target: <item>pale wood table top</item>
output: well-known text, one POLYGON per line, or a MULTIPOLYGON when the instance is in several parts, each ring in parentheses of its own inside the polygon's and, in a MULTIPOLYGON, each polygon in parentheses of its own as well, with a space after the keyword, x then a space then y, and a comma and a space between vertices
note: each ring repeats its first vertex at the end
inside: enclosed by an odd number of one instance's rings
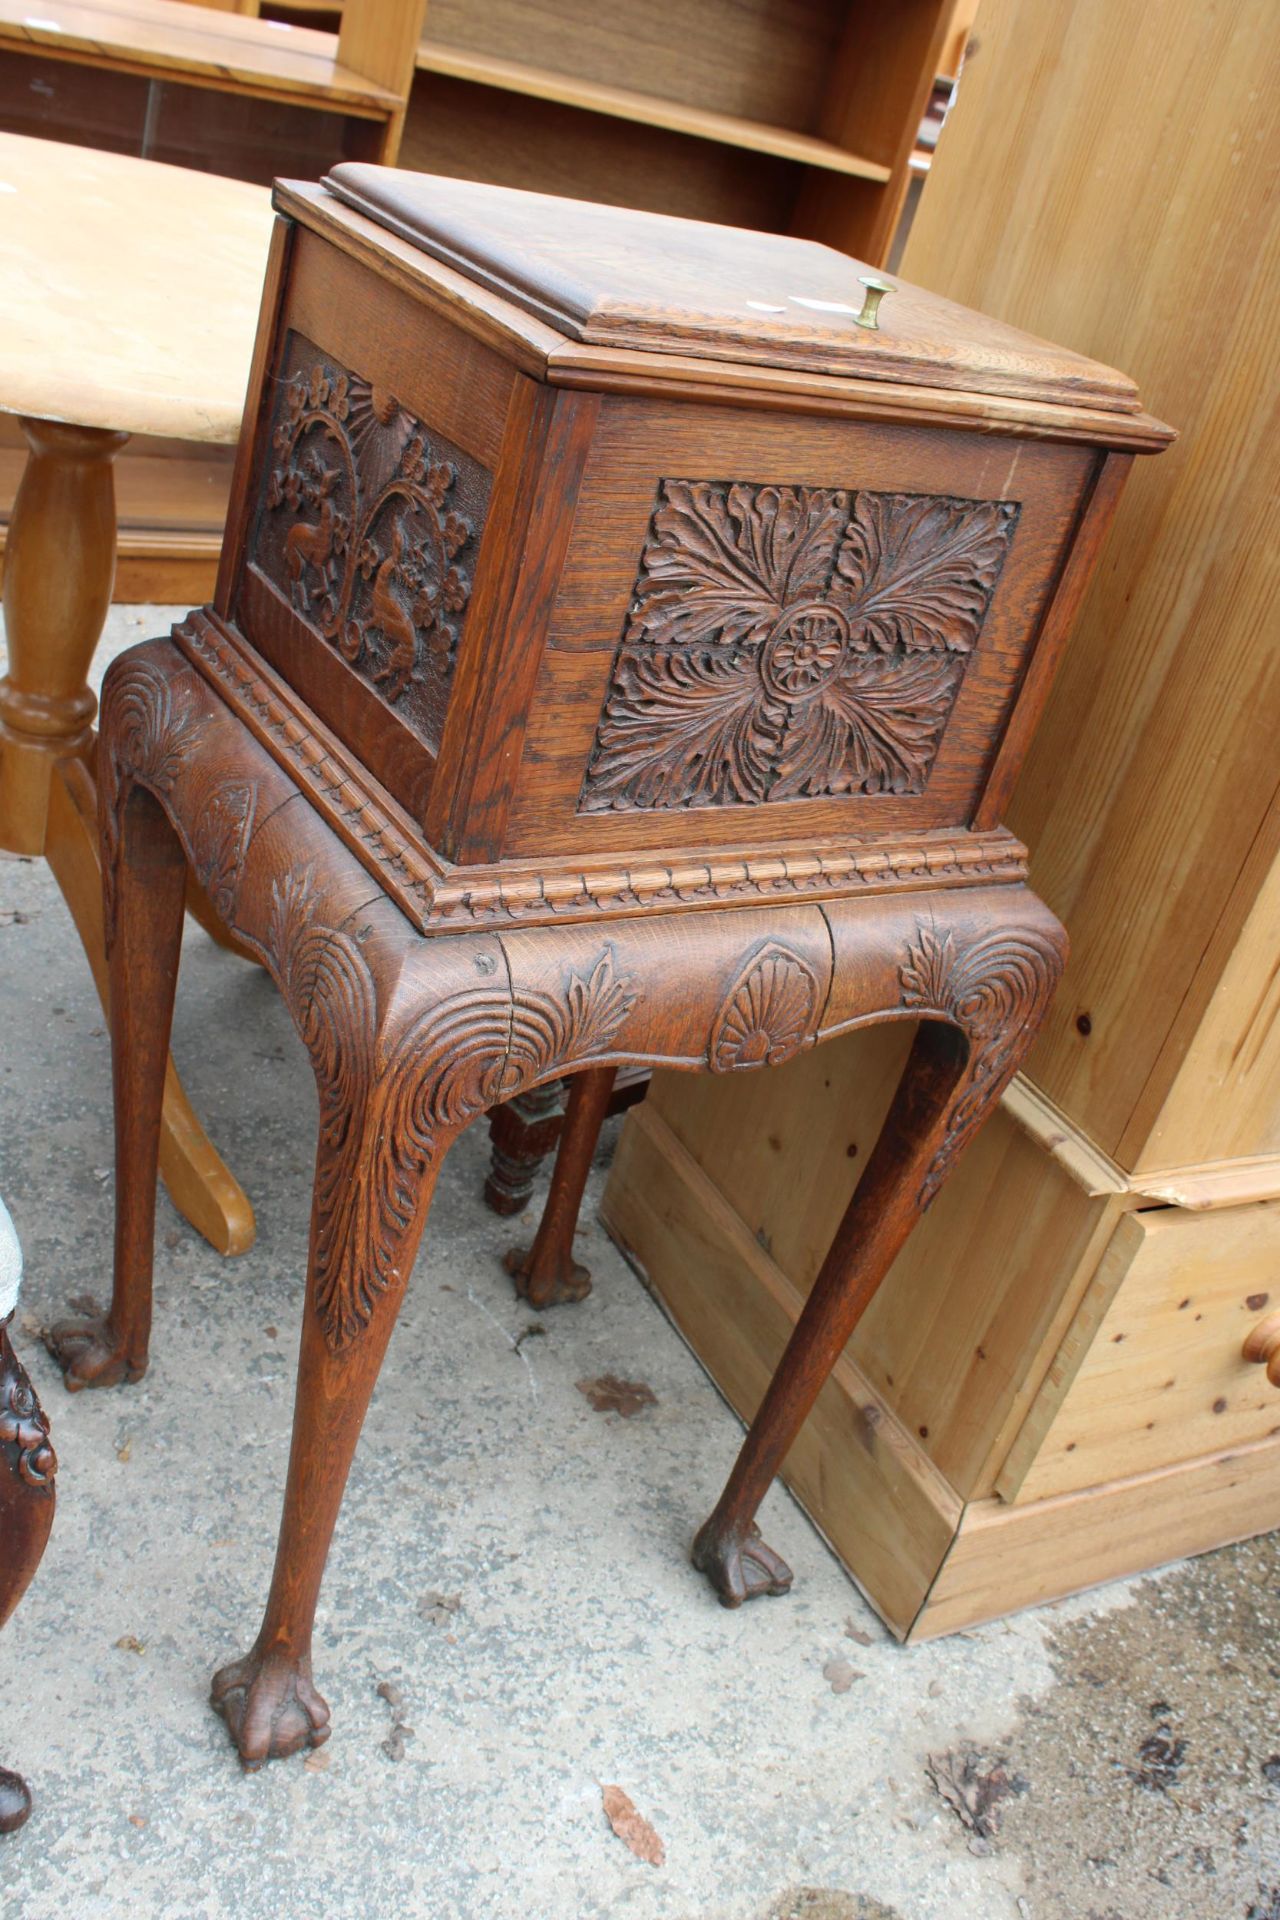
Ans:
POLYGON ((216 443, 234 443, 239 435, 273 216, 268 190, 236 181, 91 149, 0 132, 0 410, 82 425, 216 443))
POLYGON ((400 107, 399 96, 337 62, 337 34, 211 8, 194 7, 171 0, 61 0, 0 0, 0 42, 151 76, 233 85, 235 91, 292 101, 363 117, 383 118, 400 107))

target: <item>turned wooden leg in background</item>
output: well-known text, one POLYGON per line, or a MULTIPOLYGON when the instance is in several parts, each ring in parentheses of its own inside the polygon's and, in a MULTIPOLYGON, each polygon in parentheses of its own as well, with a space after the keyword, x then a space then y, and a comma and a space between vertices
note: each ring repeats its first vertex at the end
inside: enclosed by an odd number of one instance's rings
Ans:
MULTIPOLYGON (((527 1208, 542 1161, 557 1147, 566 1117, 566 1083, 552 1080, 499 1105, 490 1114, 491 1165, 484 1184, 484 1197, 491 1210, 506 1217, 517 1214, 527 1208)), ((648 1066, 624 1067, 616 1073, 606 1118, 619 1115, 645 1098, 651 1075, 648 1066)))
POLYGON ((828 1376, 898 1252, 957 1153, 995 1103, 1031 1039, 1036 1022, 1030 1020, 1022 1044, 1013 1044, 1006 1029, 969 1043, 956 1027, 922 1023, 883 1129, 760 1406, 716 1509, 695 1538, 691 1556, 726 1606, 735 1607, 754 1597, 787 1592, 793 1578, 789 1567, 761 1540, 754 1516, 828 1376))
POLYGON ((491 1164, 484 1186, 484 1197, 492 1212, 511 1217, 527 1208, 541 1162, 557 1146, 565 1120, 565 1093, 562 1081, 551 1081, 500 1105, 489 1114, 491 1164))
POLYGON ((150 1332, 157 1168, 171 1024, 181 944, 187 869, 180 841, 158 802, 142 788, 125 788, 113 817, 115 846, 110 881, 116 909, 109 961, 116 1169, 115 1263, 112 1302, 107 1314, 58 1323, 46 1334, 47 1344, 62 1368, 69 1390, 138 1380, 146 1370, 150 1332))
MULTIPOLYGON (((92 781, 94 697, 86 682, 109 605, 115 566, 116 528, 112 463, 127 434, 35 420, 21 421, 30 448, 6 541, 4 587, 8 674, 0 684, 0 844, 14 852, 47 857, 70 907, 101 993, 104 989, 105 965, 100 921, 97 843, 92 781)), ((209 1143, 170 1068, 160 1169, 176 1206, 221 1253, 239 1253, 253 1243, 254 1224, 248 1201, 209 1143)))
POLYGON ((608 1067, 585 1070, 573 1077, 546 1206, 532 1245, 508 1252, 503 1263, 515 1279, 517 1293, 539 1311, 553 1304, 581 1301, 591 1289, 590 1271, 573 1259, 573 1242, 584 1190, 602 1123, 608 1111, 617 1071, 608 1067))
MULTIPOLYGON (((25 1372, 9 1344, 8 1319, 0 1320, 0 1626, 7 1620, 24 1593, 42 1557, 54 1515, 56 1462, 43 1412, 25 1372)), ((13 1832, 24 1823, 31 1811, 31 1796, 21 1776, 0 1767, 0 1835, 13 1832)))

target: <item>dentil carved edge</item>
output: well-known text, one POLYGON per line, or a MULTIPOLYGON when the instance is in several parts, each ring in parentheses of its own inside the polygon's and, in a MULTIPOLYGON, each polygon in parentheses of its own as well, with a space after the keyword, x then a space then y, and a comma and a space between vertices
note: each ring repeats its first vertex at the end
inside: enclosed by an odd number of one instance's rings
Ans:
POLYGON ((915 837, 801 853, 765 851, 732 856, 644 861, 597 870, 574 863, 459 869, 434 856, 385 794, 318 724, 278 677, 207 611, 194 614, 174 630, 173 639, 314 803, 316 808, 422 933, 479 926, 535 925, 664 910, 758 903, 800 897, 817 901, 924 886, 1024 880, 1027 872, 1025 848, 1006 830, 915 837))

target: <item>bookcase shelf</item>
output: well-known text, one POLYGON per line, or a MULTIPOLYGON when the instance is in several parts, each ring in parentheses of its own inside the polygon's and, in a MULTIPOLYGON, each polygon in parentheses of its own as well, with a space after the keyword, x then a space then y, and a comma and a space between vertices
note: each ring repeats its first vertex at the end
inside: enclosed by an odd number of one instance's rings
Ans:
POLYGON ((809 134, 702 109, 635 90, 581 79, 526 63, 424 40, 417 51, 417 70, 627 121, 880 183, 889 181, 891 168, 809 134))

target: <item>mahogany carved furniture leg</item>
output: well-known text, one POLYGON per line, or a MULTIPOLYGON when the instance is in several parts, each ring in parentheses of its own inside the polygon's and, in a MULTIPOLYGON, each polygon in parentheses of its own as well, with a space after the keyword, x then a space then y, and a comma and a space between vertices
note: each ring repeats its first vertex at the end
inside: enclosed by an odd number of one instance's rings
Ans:
MULTIPOLYGON (((0 687, 0 844, 17 853, 46 855, 70 907, 101 993, 105 972, 97 896, 100 890, 92 803, 93 721, 96 703, 86 677, 108 608, 115 566, 116 528, 112 463, 127 434, 26 418, 21 423, 30 449, 10 523, 5 556, 4 601, 9 670, 0 687)), ((170 1068, 161 1146, 161 1167, 174 1204, 222 1253, 239 1253, 253 1242, 253 1217, 247 1199, 210 1145, 170 1068)))
POLYGON ((117 784, 109 756, 104 752, 103 842, 107 860, 107 942, 109 958, 116 1171, 115 1255, 112 1301, 107 1313, 56 1323, 45 1336, 71 1390, 138 1380, 146 1370, 151 1323, 156 1181, 169 1040, 178 969, 188 868, 178 836, 155 798, 141 786, 117 784))
POLYGON ((550 1190, 536 1235, 529 1247, 509 1250, 503 1263, 515 1279, 517 1293, 536 1309, 583 1300, 591 1288, 591 1272, 573 1258, 573 1241, 583 1194, 600 1129, 610 1106, 616 1075, 614 1067, 588 1069, 572 1079, 550 1190))
MULTIPOLYGON (((367 1317, 357 1316, 347 1337, 337 1332, 341 1315, 350 1310, 341 1293, 354 1276, 350 1266, 334 1273, 331 1206, 335 1182, 350 1175, 353 1158, 373 1158, 377 1130, 383 1123, 383 1097, 393 1104, 398 1090, 392 1086, 372 1093, 362 1111, 343 1111, 336 1102, 326 1106, 317 1160, 316 1195, 289 1468, 274 1572, 263 1621, 250 1653, 218 1670, 212 1682, 211 1702, 223 1716, 246 1770, 326 1741, 331 1714, 312 1679, 312 1628, 328 1551, 358 1438, 416 1253, 430 1201, 438 1160, 421 1165, 413 1188, 398 1190, 396 1228, 381 1244, 389 1265, 389 1284, 369 1297, 367 1317)), ((357 1259, 359 1250, 350 1246, 343 1258, 357 1259)))
POLYGON ((1040 1023, 1065 961, 1065 936, 1044 911, 1022 928, 1015 923, 964 946, 924 926, 901 972, 905 1004, 924 1016, 882 1131, 767 1390, 718 1504, 695 1538, 691 1557, 726 1607, 789 1589, 792 1573, 760 1537, 754 1516, 826 1380, 906 1238, 1014 1074, 1040 1023))
MULTIPOLYGON (((45 1417, 29 1380, 9 1343, 8 1330, 16 1299, 21 1264, 18 1243, 6 1210, 0 1203, 0 1627, 7 1621, 26 1589, 42 1557, 54 1515, 56 1462, 45 1417)), ((31 1795, 19 1774, 0 1767, 0 1835, 12 1832, 23 1824, 31 1811, 31 1795)))
POLYGON ((248 1767, 326 1738, 329 1714, 311 1678, 311 1635, 324 1564, 355 1445, 419 1242, 441 1155, 469 1120, 528 1089, 570 1075, 574 1090, 543 1230, 527 1269, 534 1303, 572 1285, 571 1232, 601 1115, 609 1103, 616 1063, 661 1061, 716 1073, 761 1069, 859 1024, 918 1016, 926 1023, 862 1185, 718 1511, 699 1539, 697 1557, 729 1602, 785 1587, 789 1573, 750 1531, 758 1502, 857 1317, 921 1209, 1018 1064, 1060 971, 1064 939, 1055 919, 1018 883, 864 900, 704 913, 679 928, 681 995, 670 996, 671 945, 634 920, 421 936, 297 790, 294 781, 196 669, 216 638, 199 617, 165 641, 136 649, 110 670, 103 695, 102 796, 119 1140, 117 1290, 106 1326, 57 1330, 71 1375, 100 1383, 135 1375, 145 1363, 158 1111, 188 864, 233 935, 268 965, 314 1062, 321 1115, 294 1436, 276 1565, 262 1628, 250 1653, 217 1674, 213 1696, 248 1767))

